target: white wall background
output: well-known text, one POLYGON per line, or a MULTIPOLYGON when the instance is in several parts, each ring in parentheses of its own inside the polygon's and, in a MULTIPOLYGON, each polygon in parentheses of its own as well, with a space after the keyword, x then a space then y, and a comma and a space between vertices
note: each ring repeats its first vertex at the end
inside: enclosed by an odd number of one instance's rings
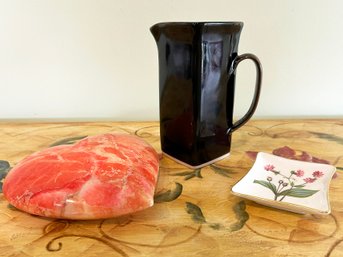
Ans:
MULTIPOLYGON (((328 116, 343 117, 343 1, 293 0, 284 1, 280 0, 206 0, 120 0, 0 0, 0 119, 93 119, 132 120, 158 120, 158 81, 157 50, 154 40, 149 31, 150 26, 161 21, 241 21, 245 22, 239 48, 240 53, 251 52, 259 56, 264 68, 263 91, 255 117, 321 117, 328 116)), ((254 68, 252 63, 246 62, 239 67, 236 94, 235 116, 242 116, 250 103, 254 81, 254 68)))

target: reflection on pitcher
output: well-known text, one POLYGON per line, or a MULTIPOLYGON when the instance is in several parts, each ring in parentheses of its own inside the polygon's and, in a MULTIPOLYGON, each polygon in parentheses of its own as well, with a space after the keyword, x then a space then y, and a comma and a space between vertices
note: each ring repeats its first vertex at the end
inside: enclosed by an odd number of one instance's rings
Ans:
MULTIPOLYGON (((216 133, 217 123, 225 120, 225 107, 223 101, 218 101, 218 97, 223 97, 223 93, 220 84, 222 61, 223 41, 204 41, 202 46, 203 52, 202 66, 201 93, 201 101, 202 105, 200 107, 200 133, 201 137, 205 137, 214 136, 216 133), (217 118, 218 122, 216 122, 217 118)), ((219 127, 225 126, 225 124, 221 124, 219 127)))

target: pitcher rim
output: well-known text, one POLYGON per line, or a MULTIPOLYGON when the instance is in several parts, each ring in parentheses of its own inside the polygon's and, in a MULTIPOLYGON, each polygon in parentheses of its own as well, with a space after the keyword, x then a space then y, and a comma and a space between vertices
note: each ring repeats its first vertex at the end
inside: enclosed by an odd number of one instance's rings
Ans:
POLYGON ((192 22, 188 22, 182 21, 178 22, 172 21, 174 22, 159 22, 153 25, 152 26, 152 27, 156 26, 171 25, 194 25, 192 26, 200 25, 204 26, 205 25, 230 25, 243 26, 244 24, 243 22, 239 21, 206 21, 192 22))

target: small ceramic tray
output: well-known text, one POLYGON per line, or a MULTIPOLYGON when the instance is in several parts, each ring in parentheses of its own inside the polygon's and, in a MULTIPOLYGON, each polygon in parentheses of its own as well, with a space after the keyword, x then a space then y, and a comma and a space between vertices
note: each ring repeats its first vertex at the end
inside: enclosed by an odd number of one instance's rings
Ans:
POLYGON ((277 208, 303 214, 307 213, 318 214, 329 214, 331 211, 329 200, 329 185, 336 168, 333 166, 325 164, 313 163, 287 159, 270 154, 259 152, 253 166, 247 174, 236 184, 232 187, 232 193, 238 196, 249 199, 261 204, 277 208))

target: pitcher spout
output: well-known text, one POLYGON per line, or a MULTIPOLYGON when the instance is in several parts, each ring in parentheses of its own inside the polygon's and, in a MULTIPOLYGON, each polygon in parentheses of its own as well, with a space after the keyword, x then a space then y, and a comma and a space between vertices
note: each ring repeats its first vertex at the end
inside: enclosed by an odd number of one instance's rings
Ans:
POLYGON ((150 31, 152 34, 156 42, 158 42, 159 39, 161 34, 161 23, 158 23, 154 25, 150 28, 150 31))

